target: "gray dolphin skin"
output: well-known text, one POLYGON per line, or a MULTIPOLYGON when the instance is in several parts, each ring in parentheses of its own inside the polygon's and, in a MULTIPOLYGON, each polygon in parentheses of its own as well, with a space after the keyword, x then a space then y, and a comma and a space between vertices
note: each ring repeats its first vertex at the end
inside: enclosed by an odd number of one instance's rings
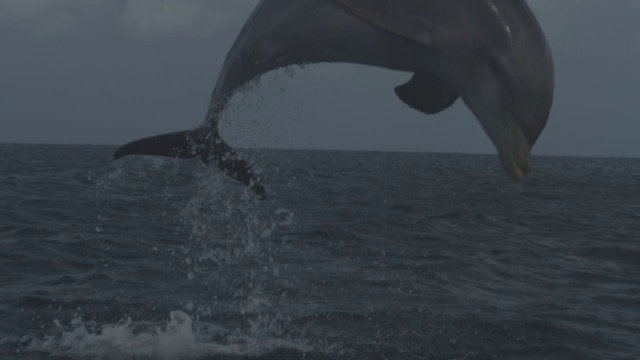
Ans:
POLYGON ((554 86, 554 73, 551 52, 541 29, 525 0, 261 0, 253 11, 226 57, 213 92, 204 123, 196 129, 140 139, 125 145, 116 151, 114 159, 133 154, 167 156, 181 159, 199 157, 207 164, 215 163, 227 175, 248 186, 261 198, 267 195, 266 189, 247 161, 241 159, 221 137, 218 128, 220 116, 231 97, 245 85, 272 70, 293 65, 327 62, 342 62, 368 65, 413 73, 408 83, 395 87, 397 97, 410 107, 427 114, 434 114, 444 110, 461 98, 478 120, 497 149, 504 168, 515 180, 520 180, 528 173, 531 149, 546 124, 552 102, 554 86))

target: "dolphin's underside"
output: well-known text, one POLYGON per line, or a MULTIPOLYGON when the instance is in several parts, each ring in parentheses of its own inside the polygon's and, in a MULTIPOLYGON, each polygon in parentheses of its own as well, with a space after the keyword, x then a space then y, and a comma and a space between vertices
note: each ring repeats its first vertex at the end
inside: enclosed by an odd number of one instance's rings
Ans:
MULTIPOLYGON (((479 81, 474 78, 478 67, 490 62, 491 57, 509 47, 513 30, 516 34, 520 30, 515 26, 507 29, 492 7, 479 0, 340 0, 263 0, 257 6, 244 26, 228 54, 213 92, 204 124, 194 130, 171 133, 138 140, 125 145, 116 151, 114 158, 135 154, 167 156, 181 159, 199 157, 207 164, 214 163, 226 174, 248 186, 261 197, 266 196, 266 190, 247 162, 237 156, 221 137, 218 131, 219 118, 233 94, 249 82, 272 70, 291 65, 326 62, 344 62, 369 65, 414 73, 406 84, 396 87, 395 93, 407 105, 426 114, 435 114, 449 107, 461 96, 471 108, 468 88, 479 81)), ((527 151, 540 133, 533 131, 529 134, 519 128, 507 131, 527 139, 527 151)), ((528 10, 523 0, 501 0, 516 3, 528 10)), ((511 152, 521 151, 507 142, 511 152)), ((503 158, 503 163, 511 161, 518 166, 517 160, 503 158)), ((499 140, 492 139, 500 151, 499 140)), ((543 37, 543 50, 548 50, 543 37)), ((515 9, 510 3, 508 10, 515 9)))

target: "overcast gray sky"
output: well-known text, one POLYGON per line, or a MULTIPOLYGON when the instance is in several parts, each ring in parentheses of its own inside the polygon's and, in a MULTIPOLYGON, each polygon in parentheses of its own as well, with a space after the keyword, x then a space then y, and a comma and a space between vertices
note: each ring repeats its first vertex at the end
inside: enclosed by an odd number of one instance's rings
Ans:
MULTIPOLYGON (((120 144, 145 136, 191 128, 200 125, 223 58, 257 0, 1 0, 0 5, 0 142, 95 144, 120 144)), ((230 142, 236 146, 265 147, 491 153, 495 151, 475 119, 461 103, 438 115, 428 117, 406 107, 393 95, 393 87, 406 81, 410 75, 386 70, 345 64, 332 64, 296 69, 293 76, 283 70, 265 76, 257 89, 235 97, 221 129, 230 142)), ((556 64, 556 97, 548 124, 534 149, 534 154, 596 156, 640 156, 640 0, 528 0, 550 41, 556 64)))

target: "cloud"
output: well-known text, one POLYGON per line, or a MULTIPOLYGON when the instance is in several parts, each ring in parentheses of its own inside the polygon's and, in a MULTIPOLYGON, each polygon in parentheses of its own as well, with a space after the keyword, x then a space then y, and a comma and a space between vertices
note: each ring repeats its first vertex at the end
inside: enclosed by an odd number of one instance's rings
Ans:
POLYGON ((80 34, 88 28, 105 25, 115 31, 122 29, 127 36, 132 35, 142 40, 170 37, 174 38, 187 37, 196 38, 209 36, 230 26, 239 26, 259 0, 122 0, 118 1, 110 0, 0 0, 0 29, 4 31, 8 30, 47 36, 58 36, 66 34, 80 34))
POLYGON ((19 30, 25 32, 55 36, 76 31, 87 23, 87 20, 99 15, 101 7, 103 7, 105 0, 82 1, 66 0, 5 0, 0 2, 0 23, 3 29, 19 30))
POLYGON ((216 1, 204 0, 127 0, 122 20, 125 31, 132 32, 140 39, 148 39, 162 37, 205 37, 230 25, 241 21, 246 14, 255 6, 258 0, 220 0, 216 1))
POLYGON ((10 1, 6 1, 0 2, 0 13, 2 16, 3 20, 7 20, 11 19, 18 20, 34 16, 56 6, 61 1, 49 0, 28 0, 10 1))

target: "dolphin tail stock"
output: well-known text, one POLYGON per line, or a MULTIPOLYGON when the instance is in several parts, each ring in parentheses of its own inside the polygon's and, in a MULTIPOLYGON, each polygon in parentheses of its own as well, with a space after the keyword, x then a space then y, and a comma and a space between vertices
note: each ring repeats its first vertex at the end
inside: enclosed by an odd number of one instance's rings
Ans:
POLYGON ((142 155, 161 156, 182 159, 188 159, 199 157, 207 165, 215 163, 224 174, 249 187, 260 199, 264 199, 267 195, 266 189, 259 178, 253 170, 250 163, 238 156, 232 148, 219 136, 217 132, 205 127, 192 130, 175 132, 139 139, 126 144, 119 148, 113 155, 115 160, 130 155, 142 155))

